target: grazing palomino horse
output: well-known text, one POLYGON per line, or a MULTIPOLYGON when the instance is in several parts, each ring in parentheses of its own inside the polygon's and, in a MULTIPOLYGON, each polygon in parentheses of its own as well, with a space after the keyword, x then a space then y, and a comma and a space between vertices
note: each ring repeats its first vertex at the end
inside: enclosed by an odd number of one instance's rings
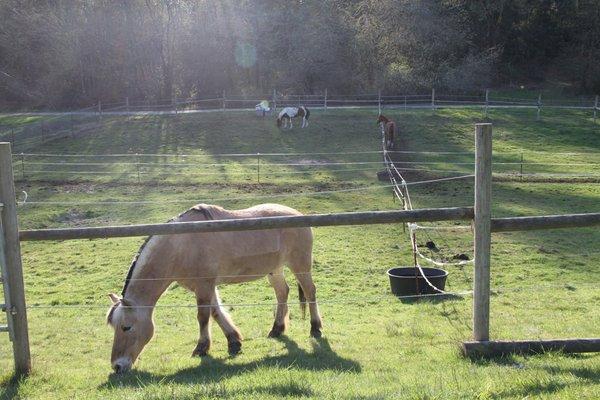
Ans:
POLYGON ((377 124, 381 124, 384 132, 385 144, 386 149, 393 149, 395 144, 396 130, 396 123, 392 120, 388 118, 381 114, 380 114, 377 120, 377 124))
MULTIPOLYGON (((316 301, 316 289, 311 276, 313 235, 310 227, 245 231, 219 232, 152 236, 147 239, 132 262, 120 298, 114 294, 109 295, 113 303, 107 315, 107 321, 114 329, 114 339, 111 358, 112 367, 118 374, 129 370, 145 346, 151 339, 154 331, 153 310, 158 300, 173 281, 195 293, 197 303, 197 315, 200 331, 199 340, 191 356, 205 356, 211 345, 210 320, 211 314, 227 337, 229 353, 233 355, 241 350, 242 336, 221 303, 217 289, 217 284, 246 282, 267 276, 275 292, 277 303, 275 320, 268 337, 278 337, 285 331, 288 320, 288 308, 287 303, 289 288, 282 273, 284 265, 288 266, 297 279, 302 310, 308 301, 311 318, 311 336, 320 338, 322 325, 316 301)), ((200 204, 188 210, 169 222, 182 222, 280 216, 303 215, 292 208, 275 204, 264 204, 241 210, 226 210, 218 206, 200 204)))
POLYGON ((310 115, 310 111, 304 106, 298 107, 287 107, 283 108, 279 114, 276 122, 278 127, 282 127, 282 124, 284 129, 289 125, 290 130, 293 127, 292 122, 292 118, 298 117, 302 119, 301 127, 303 128, 308 126, 308 120, 310 115))

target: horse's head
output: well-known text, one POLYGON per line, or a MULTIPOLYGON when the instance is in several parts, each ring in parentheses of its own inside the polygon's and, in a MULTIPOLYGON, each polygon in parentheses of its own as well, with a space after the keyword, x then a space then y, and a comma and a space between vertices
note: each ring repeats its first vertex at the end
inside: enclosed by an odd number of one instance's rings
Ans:
POLYGON ((383 123, 387 123, 389 120, 384 115, 380 114, 379 115, 377 120, 377 124, 383 123))
POLYGON ((109 295, 113 303, 107 315, 107 323, 114 328, 114 338, 111 359, 111 364, 116 373, 123 373, 129 370, 132 366, 145 346, 153 336, 154 326, 152 319, 152 308, 148 307, 136 307, 134 303, 126 299, 120 299, 114 294, 109 295))

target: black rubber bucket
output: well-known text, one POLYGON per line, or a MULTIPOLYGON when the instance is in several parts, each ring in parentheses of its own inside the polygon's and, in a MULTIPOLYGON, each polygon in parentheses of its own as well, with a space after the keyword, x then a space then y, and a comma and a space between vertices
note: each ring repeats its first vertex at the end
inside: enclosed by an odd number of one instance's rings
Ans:
MULTIPOLYGON (((390 281, 391 290, 394 295, 399 296, 407 296, 440 293, 425 282, 418 269, 411 267, 397 267, 392 268, 387 271, 390 281)), ((448 274, 448 272, 444 270, 436 268, 422 268, 423 272, 431 284, 441 290, 445 290, 445 285, 448 274)))

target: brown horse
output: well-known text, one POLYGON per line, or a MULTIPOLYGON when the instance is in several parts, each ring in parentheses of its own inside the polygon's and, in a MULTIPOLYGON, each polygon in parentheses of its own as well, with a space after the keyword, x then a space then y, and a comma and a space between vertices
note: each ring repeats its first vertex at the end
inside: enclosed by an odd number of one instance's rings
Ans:
MULTIPOLYGON (((276 317, 268 337, 277 337, 285 331, 288 321, 288 308, 287 303, 289 288, 282 273, 284 265, 288 266, 297 279, 302 309, 308 302, 311 316, 311 337, 321 337, 321 320, 316 301, 316 289, 311 276, 313 235, 311 228, 288 228, 250 231, 199 233, 157 236, 151 236, 142 246, 132 263, 120 298, 113 294, 109 295, 113 303, 107 316, 107 321, 114 329, 114 339, 111 360, 112 368, 118 373, 129 370, 145 346, 151 340, 154 331, 153 310, 158 300, 173 281, 195 293, 200 336, 192 356, 205 356, 211 346, 210 320, 211 314, 223 331, 228 341, 229 354, 237 354, 241 349, 242 336, 230 317, 221 305, 217 289, 217 284, 246 282, 267 276, 275 292, 277 300, 276 317)), ((298 211, 282 205, 264 204, 241 210, 228 211, 218 206, 200 204, 181 214, 170 222, 176 222, 301 215, 298 211)))
POLYGON ((381 114, 380 114, 377 120, 377 124, 381 124, 384 133, 385 147, 387 149, 393 149, 395 145, 395 141, 397 129, 396 123, 392 120, 388 118, 381 114))

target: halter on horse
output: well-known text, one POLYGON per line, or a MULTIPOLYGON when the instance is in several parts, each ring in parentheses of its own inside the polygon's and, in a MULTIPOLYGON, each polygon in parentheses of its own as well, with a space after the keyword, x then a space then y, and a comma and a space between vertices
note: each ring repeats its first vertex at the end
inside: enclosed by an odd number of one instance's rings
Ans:
POLYGON ((396 124, 393 120, 389 119, 383 115, 381 113, 377 120, 377 124, 381 124, 384 132, 385 140, 385 145, 386 149, 393 149, 395 145, 396 128, 396 124))
POLYGON ((302 123, 301 127, 303 128, 308 126, 308 120, 310 115, 310 111, 304 106, 298 107, 286 107, 282 109, 278 116, 277 121, 277 126, 281 128, 283 124, 284 129, 289 125, 289 129, 293 128, 292 122, 292 118, 298 117, 302 118, 302 123))

